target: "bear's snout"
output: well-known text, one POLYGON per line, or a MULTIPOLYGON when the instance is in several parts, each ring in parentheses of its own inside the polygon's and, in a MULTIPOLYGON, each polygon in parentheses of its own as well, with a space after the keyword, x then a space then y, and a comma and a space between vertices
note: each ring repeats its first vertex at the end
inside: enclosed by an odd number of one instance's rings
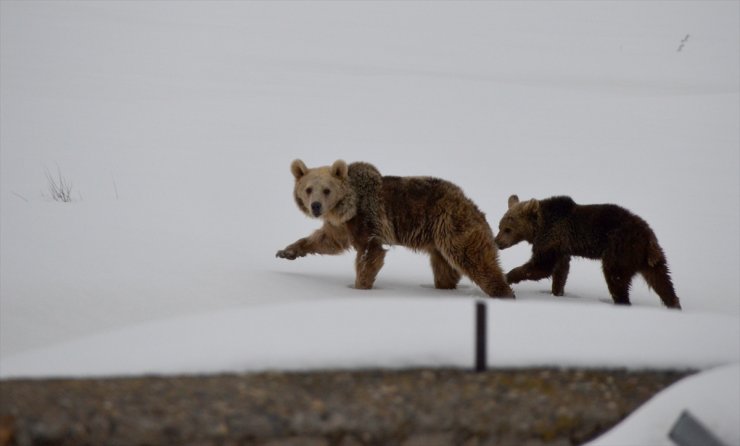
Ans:
POLYGON ((497 236, 494 240, 494 241, 498 248, 502 250, 507 248, 511 246, 510 244, 498 237, 497 236))
POLYGON ((313 214, 315 217, 319 217, 321 214, 322 206, 320 202, 314 202, 312 203, 311 204, 311 210, 313 214))

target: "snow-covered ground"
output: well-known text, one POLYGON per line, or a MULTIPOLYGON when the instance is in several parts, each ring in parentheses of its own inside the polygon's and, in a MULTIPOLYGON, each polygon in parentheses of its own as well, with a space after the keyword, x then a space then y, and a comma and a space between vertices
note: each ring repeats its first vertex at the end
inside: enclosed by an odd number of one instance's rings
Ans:
POLYGON ((671 446, 675 444, 666 435, 671 429, 682 412, 690 407, 689 413, 715 437, 728 446, 740 444, 739 426, 737 422, 740 418, 740 404, 725 395, 740 395, 740 368, 735 364, 721 367, 686 378, 659 393, 647 403, 638 409, 619 425, 606 434, 587 444, 591 446, 634 445, 671 446))
MULTIPOLYGON (((490 301, 489 365, 522 367, 533 365, 648 368, 709 368, 738 362, 740 352, 740 4, 735 2, 26 2, 2 0, 0 10, 0 376, 50 376, 373 367, 468 366, 472 360, 473 302, 484 295, 467 280, 458 291, 433 290, 428 258, 392 247, 373 291, 354 290, 353 254, 286 261, 273 257, 276 251, 319 226, 294 208, 289 161, 300 157, 311 167, 339 159, 372 161, 384 174, 439 176, 458 183, 496 225, 512 192, 523 198, 568 194, 580 203, 617 202, 647 219, 667 254, 684 311, 667 311, 639 278, 633 284, 631 309, 612 307, 597 261, 574 261, 564 298, 548 295, 549 282, 517 284, 515 302, 490 301), (73 184, 72 204, 49 200, 45 172, 58 170, 73 184)), ((694 408, 731 444, 739 444, 737 366, 708 372, 708 385, 685 384, 680 405, 694 408), (702 410, 702 398, 714 391, 724 410, 702 410)), ((657 398, 641 429, 603 444, 640 443, 675 420, 677 410, 661 410, 657 398)), ((505 270, 525 262, 530 248, 520 245, 499 254, 505 270)))

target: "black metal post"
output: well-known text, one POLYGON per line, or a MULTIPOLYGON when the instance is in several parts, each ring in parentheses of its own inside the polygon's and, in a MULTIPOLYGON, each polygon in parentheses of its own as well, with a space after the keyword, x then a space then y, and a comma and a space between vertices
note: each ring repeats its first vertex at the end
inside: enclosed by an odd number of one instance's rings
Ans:
POLYGON ((679 446, 724 446, 724 444, 697 419, 688 411, 684 410, 669 432, 669 438, 679 446))
POLYGON ((476 304, 475 329, 475 372, 484 372, 487 368, 487 331, 486 306, 483 301, 478 301, 476 304))

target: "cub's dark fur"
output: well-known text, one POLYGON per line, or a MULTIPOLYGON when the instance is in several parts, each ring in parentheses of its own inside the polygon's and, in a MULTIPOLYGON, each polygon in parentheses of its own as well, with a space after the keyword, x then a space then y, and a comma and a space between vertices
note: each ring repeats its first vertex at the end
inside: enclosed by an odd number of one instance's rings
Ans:
POLYGON ((640 273, 668 308, 681 308, 671 280, 665 255, 653 231, 644 220, 621 207, 612 204, 578 205, 569 197, 562 196, 539 200, 534 199, 521 203, 515 194, 509 198, 509 209, 500 221, 496 244, 502 250, 524 240, 532 244, 532 257, 527 263, 510 271, 506 276, 510 285, 525 280, 538 280, 552 276, 552 293, 558 296, 563 295, 571 256, 576 256, 602 260, 603 272, 614 303, 629 305, 629 288, 634 275, 640 273))

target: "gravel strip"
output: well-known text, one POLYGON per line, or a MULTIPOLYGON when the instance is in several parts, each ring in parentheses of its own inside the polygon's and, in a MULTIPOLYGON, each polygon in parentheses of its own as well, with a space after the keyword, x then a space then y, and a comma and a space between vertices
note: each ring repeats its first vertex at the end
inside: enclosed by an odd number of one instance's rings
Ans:
POLYGON ((563 445, 580 444, 607 430, 663 388, 685 376, 690 372, 658 371, 588 370, 537 369, 533 370, 498 370, 480 373, 458 370, 340 371, 294 373, 263 373, 235 375, 63 380, 0 380, 0 446, 55 445, 161 445, 354 446, 365 445, 402 446, 563 445))

